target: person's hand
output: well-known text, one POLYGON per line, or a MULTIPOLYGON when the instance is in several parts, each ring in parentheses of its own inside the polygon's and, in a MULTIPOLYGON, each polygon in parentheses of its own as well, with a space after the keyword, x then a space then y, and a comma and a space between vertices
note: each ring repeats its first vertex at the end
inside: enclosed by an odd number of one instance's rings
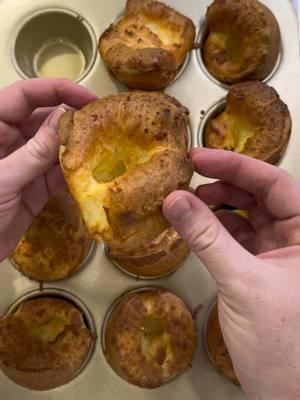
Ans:
POLYGON ((168 196, 163 207, 165 216, 208 269, 216 281, 218 290, 219 319, 226 344, 231 355, 236 373, 242 386, 251 399, 274 400, 293 400, 300 399, 300 192, 300 185, 289 174, 278 168, 248 157, 227 151, 204 149, 193 149, 190 155, 199 174, 220 180, 214 183, 199 186, 194 194, 182 191, 175 192, 168 196), (248 220, 230 211, 220 211, 214 215, 207 205, 226 203, 234 207, 249 210, 248 220))
POLYGON ((33 79, 18 82, 0 91, 0 261, 10 254, 30 224, 32 219, 42 208, 50 196, 54 195, 62 190, 65 184, 58 162, 58 153, 57 122, 66 107, 78 108, 97 98, 94 94, 82 87, 70 81, 62 79, 33 79))

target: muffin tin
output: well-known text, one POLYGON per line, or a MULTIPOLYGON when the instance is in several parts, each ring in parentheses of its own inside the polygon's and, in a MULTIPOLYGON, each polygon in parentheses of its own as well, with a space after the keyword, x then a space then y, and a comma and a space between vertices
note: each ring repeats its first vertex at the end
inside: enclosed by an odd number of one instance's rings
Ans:
MULTIPOLYGON (((81 269, 85 268, 89 263, 89 260, 93 253, 97 245, 98 244, 94 241, 93 240, 89 250, 87 254, 84 258, 83 260, 78 266, 69 276, 72 276, 77 274, 80 273, 81 269)), ((11 258, 9 260, 13 267, 17 269, 19 272, 25 276, 27 276, 26 273, 21 270, 16 262, 11 258)), ((63 278, 61 278, 52 280, 52 282, 56 282, 62 280, 67 279, 67 277, 63 278)), ((29 279, 35 280, 37 279, 30 278, 29 279)), ((39 283, 42 284, 42 281, 39 283)))
MULTIPOLYGON (((211 317, 211 315, 214 309, 217 305, 217 300, 215 299, 208 309, 207 314, 206 314, 203 326, 203 345, 205 349, 212 366, 219 372, 220 366, 221 365, 217 365, 217 361, 216 360, 212 354, 209 348, 208 341, 208 329, 209 321, 211 317)), ((218 352, 219 356, 220 356, 220 360, 224 360, 225 356, 226 358, 228 357, 228 353, 222 354, 218 352)), ((222 376, 226 377, 227 380, 230 379, 229 376, 226 376, 223 370, 222 376)), ((216 343, 216 346, 220 346, 219 349, 221 349, 221 345, 219 340, 217 345, 216 343)), ((238 382, 233 382, 234 384, 238 386, 238 382)))
MULTIPOLYGON (((221 82, 212 75, 207 69, 202 56, 200 48, 196 53, 197 53, 197 57, 199 64, 202 69, 203 73, 214 83, 224 88, 224 89, 228 90, 228 89, 230 85, 226 84, 223 82, 221 82)), ((280 53, 279 51, 278 57, 273 69, 268 76, 262 81, 266 84, 273 76, 276 72, 280 65, 282 57, 282 48, 280 48, 280 53)), ((198 36, 196 38, 197 44, 202 45, 206 39, 208 35, 207 26, 206 28, 205 22, 200 29, 198 36)))
POLYGON ((151 276, 146 276, 140 277, 135 274, 134 273, 129 271, 117 262, 111 258, 109 257, 107 245, 104 245, 106 255, 115 266, 116 267, 125 274, 126 274, 136 280, 140 279, 144 281, 145 280, 159 280, 168 276, 174 273, 179 269, 182 267, 185 262, 179 264, 173 269, 164 274, 151 276))
MULTIPOLYGON (((94 350, 85 368, 74 379, 64 386, 45 392, 38 392, 25 389, 13 383, 0 372, 0 400, 65 400, 66 398, 96 400, 100 399, 117 400, 164 399, 164 398, 196 400, 243 400, 247 398, 243 391, 221 376, 214 370, 204 349, 202 335, 205 316, 209 307, 216 295, 215 285, 209 273, 192 253, 182 267, 172 274, 158 280, 139 280, 129 276, 118 269, 105 255, 104 245, 99 244, 88 260, 86 266, 73 276, 58 282, 40 284, 23 276, 6 260, 0 264, 0 314, 6 313, 19 298, 38 291, 42 294, 49 290, 56 293, 62 291, 78 298, 91 315, 96 330, 97 338, 94 350), (112 304, 125 292, 147 286, 162 286, 172 291, 183 299, 191 311, 195 309, 195 318, 199 334, 198 345, 192 368, 172 381, 157 389, 149 390, 136 387, 119 378, 108 364, 105 358, 101 342, 101 334, 105 317, 112 304)), ((0 88, 24 77, 24 63, 31 60, 29 44, 24 43, 18 53, 15 46, 19 34, 23 27, 36 16, 59 13, 69 15, 85 28, 90 38, 85 41, 84 47, 89 45, 90 57, 84 61, 88 67, 77 79, 81 84, 90 88, 100 96, 112 94, 125 90, 125 86, 110 77, 96 50, 95 41, 107 26, 121 16, 125 5, 125 0, 63 0, 1 0, 0 5, 0 43, 1 65, 0 88)), ((300 77, 297 20, 291 3, 287 0, 262 0, 274 13, 280 25, 282 38, 282 50, 280 63, 268 83, 277 90, 281 98, 288 106, 292 117, 293 125, 290 141, 279 166, 300 178, 300 165, 298 153, 300 146, 300 98, 297 92, 300 85, 300 77)), ((174 96, 190 109, 191 143, 202 145, 202 126, 205 122, 206 112, 226 96, 226 87, 211 80, 201 66, 200 59, 200 50, 194 50, 180 76, 166 89, 167 93, 174 96)), ((203 28, 206 9, 211 0, 165 0, 164 2, 191 18, 197 27, 197 38, 203 28)), ((194 188, 197 184, 211 182, 206 178, 200 177, 195 175, 192 181, 194 188)), ((77 34, 75 30, 69 40, 75 44, 77 34)), ((48 24, 55 27, 55 18, 48 24)))
POLYGON ((59 46, 61 51, 65 50, 69 51, 74 70, 72 72, 69 77, 76 81, 82 80, 89 72, 92 67, 96 57, 97 41, 96 37, 92 28, 87 21, 79 19, 77 14, 69 10, 62 12, 60 10, 47 8, 46 10, 40 10, 26 18, 22 23, 15 36, 15 40, 12 44, 12 61, 17 72, 24 78, 33 78, 37 76, 43 77, 48 71, 44 68, 48 65, 51 69, 51 64, 46 62, 53 53, 53 48, 59 46))
MULTIPOLYGON (((50 298, 54 298, 64 300, 73 305, 82 312, 82 318, 85 325, 94 337, 97 337, 97 331, 94 323, 93 318, 90 312, 86 306, 78 297, 71 293, 65 290, 59 289, 52 289, 51 288, 42 290, 38 289, 34 290, 27 293, 16 300, 7 311, 7 314, 12 314, 16 312, 19 307, 23 302, 37 298, 45 297, 50 298)), ((93 353, 94 349, 94 341, 92 341, 88 351, 85 359, 82 364, 80 368, 72 377, 72 379, 78 375, 85 367, 88 363, 93 353)))
MULTIPOLYGON (((108 363, 110 363, 110 359, 111 355, 107 347, 107 329, 109 325, 111 322, 111 317, 112 315, 120 304, 121 303, 127 298, 127 300, 130 295, 142 292, 144 292, 142 293, 154 291, 160 288, 159 286, 146 286, 148 287, 144 287, 132 290, 123 294, 123 295, 116 299, 116 300, 112 305, 108 311, 105 317, 102 328, 101 337, 101 342, 103 350, 104 353, 108 363)), ((171 376, 167 379, 166 383, 174 380, 179 376, 177 375, 173 376, 171 376)), ((118 375, 118 371, 114 370, 116 375, 118 375)), ((192 310, 186 310, 189 312, 192 310)))

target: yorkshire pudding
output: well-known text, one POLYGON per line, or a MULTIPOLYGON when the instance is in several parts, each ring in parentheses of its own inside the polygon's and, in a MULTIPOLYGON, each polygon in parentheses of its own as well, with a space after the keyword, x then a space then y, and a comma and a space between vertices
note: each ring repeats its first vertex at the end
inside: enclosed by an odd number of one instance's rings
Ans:
POLYGON ((70 303, 62 299, 47 297, 42 297, 24 301, 13 314, 6 315, 0 318, 0 367, 7 376, 17 384, 36 390, 48 390, 68 382, 80 368, 85 360, 93 340, 92 334, 87 328, 84 323, 81 311, 70 303))
POLYGON ((18 270, 32 279, 43 281, 52 281, 61 279, 71 275, 80 267, 88 255, 93 243, 86 230, 81 218, 79 209, 69 193, 67 192, 50 199, 40 213, 34 217, 31 225, 18 244, 10 258, 18 270))
POLYGON ((210 358, 213 364, 217 371, 237 385, 239 385, 239 382, 235 373, 232 362, 224 341, 219 322, 218 315, 218 308, 216 303, 211 310, 208 318, 206 328, 205 337, 207 349, 210 358))
POLYGON ((193 46, 195 35, 195 26, 191 20, 162 3, 150 0, 127 0, 125 15, 118 22, 110 25, 100 38, 99 43, 99 51, 106 65, 114 77, 133 88, 142 89, 158 90, 168 85, 175 77, 188 53, 193 46))
POLYGON ((202 51, 203 60, 207 69, 215 78, 224 83, 231 84, 248 80, 262 80, 268 76, 274 68, 278 58, 280 50, 280 31, 278 23, 273 14, 267 7, 256 0, 215 0, 208 8, 206 16, 207 35, 204 40, 202 51))
POLYGON ((107 97, 94 101, 78 111, 66 112, 59 121, 59 132, 61 145, 60 159, 66 181, 81 211, 88 230, 95 239, 104 241, 111 247, 136 248, 140 245, 150 242, 164 231, 168 225, 162 214, 161 207, 166 196, 174 190, 188 188, 193 172, 193 166, 187 155, 188 131, 188 111, 174 99, 162 93, 132 92, 107 97))
POLYGON ((209 121, 205 128, 204 136, 205 146, 211 148, 232 150, 273 164, 277 163, 283 154, 289 140, 291 129, 291 118, 287 107, 282 101, 276 91, 272 88, 261 82, 246 82, 233 85, 228 92, 225 111, 209 121))
POLYGON ((105 354, 110 365, 122 378, 135 385, 147 388, 155 388, 165 383, 190 367, 196 347, 196 330, 191 314, 181 299, 169 291, 161 289, 144 290, 127 294, 116 306, 110 315, 105 328, 105 354))
POLYGON ((136 249, 127 250, 122 247, 120 248, 107 248, 107 254, 110 259, 123 270, 138 277, 150 278, 161 277, 172 272, 182 264, 191 251, 173 228, 169 228, 151 242, 136 249))

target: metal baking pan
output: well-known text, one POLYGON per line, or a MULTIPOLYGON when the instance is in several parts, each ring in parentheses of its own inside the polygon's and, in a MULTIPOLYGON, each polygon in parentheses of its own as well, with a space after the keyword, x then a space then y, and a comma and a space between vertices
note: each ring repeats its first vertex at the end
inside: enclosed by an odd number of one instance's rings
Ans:
MULTIPOLYGON (((212 366, 203 348, 202 332, 205 315, 216 294, 215 284, 207 271, 192 253, 184 265, 173 274, 158 280, 137 280, 125 274, 113 265, 105 255, 104 246, 99 244, 89 259, 87 266, 70 278, 54 283, 44 284, 44 288, 49 288, 67 292, 69 297, 73 295, 82 302, 90 313, 98 336, 93 354, 85 368, 69 383, 56 389, 44 392, 39 392, 28 390, 13 383, 0 372, 0 400, 63 400, 71 398, 75 400, 120 400, 162 399, 169 398, 176 400, 243 400, 247 398, 242 390, 218 374, 212 366), (107 363, 101 345, 101 330, 106 314, 115 300, 125 292, 144 286, 163 286, 182 297, 191 310, 197 310, 196 321, 199 334, 198 347, 192 367, 179 377, 157 389, 149 390, 136 387, 119 378, 107 363)), ((0 88, 23 77, 15 66, 14 45, 17 35, 23 24, 35 14, 39 14, 49 9, 56 12, 70 11, 71 15, 86 26, 91 35, 90 50, 96 51, 95 45, 98 37, 108 25, 122 15, 126 0, 1 0, 0 5, 0 47, 1 61, 0 88)), ((298 93, 300 85, 300 76, 297 20, 290 0, 262 0, 273 12, 280 24, 282 39, 282 51, 280 63, 268 83, 275 88, 289 108, 293 123, 292 134, 286 151, 279 165, 294 175, 300 177, 300 161, 298 153, 300 146, 300 98, 298 93)), ((190 126, 192 137, 192 143, 202 145, 202 140, 199 136, 201 121, 207 112, 226 95, 226 88, 212 81, 200 65, 198 51, 193 51, 184 70, 175 82, 167 88, 166 92, 178 98, 190 111, 190 126)), ((39 283, 28 279, 17 271, 7 259, 0 266, 0 314, 6 313, 20 297, 40 288, 39 283)), ((96 52, 91 55, 89 69, 80 83, 92 89, 100 96, 116 93, 126 88, 110 77, 103 63, 96 52)), ((165 0, 165 2, 191 18, 197 27, 197 34, 199 38, 209 0, 165 0)), ((193 179, 193 186, 210 181, 195 175, 193 179)))

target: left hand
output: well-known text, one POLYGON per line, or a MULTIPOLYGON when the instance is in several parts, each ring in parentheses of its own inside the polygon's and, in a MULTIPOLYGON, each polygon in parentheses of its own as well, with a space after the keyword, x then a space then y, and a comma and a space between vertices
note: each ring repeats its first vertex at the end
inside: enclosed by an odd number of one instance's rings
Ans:
POLYGON ((33 217, 42 209, 48 198, 60 192, 65 185, 58 161, 58 153, 59 145, 57 135, 57 122, 66 107, 79 108, 97 97, 88 90, 70 81, 63 79, 33 79, 25 81, 20 81, 0 91, 0 261, 9 255, 29 226, 33 217))

